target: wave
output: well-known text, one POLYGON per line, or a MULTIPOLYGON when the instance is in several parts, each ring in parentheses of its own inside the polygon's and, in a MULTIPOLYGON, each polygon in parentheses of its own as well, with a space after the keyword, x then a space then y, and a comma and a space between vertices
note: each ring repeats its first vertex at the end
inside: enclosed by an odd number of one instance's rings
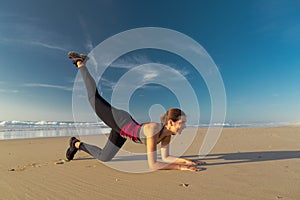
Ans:
MULTIPOLYGON (((69 122, 47 121, 0 121, 0 140, 30 138, 49 137, 71 136, 76 135, 87 135, 108 134, 111 129, 102 122, 69 122)), ((188 125, 188 127, 199 128, 217 127, 232 128, 244 128, 267 127, 292 126, 299 126, 300 122, 281 122, 247 123, 234 123, 227 122, 223 123, 202 124, 198 125, 188 125)))
MULTIPOLYGON (((56 128, 71 127, 99 127, 108 128, 106 124, 105 123, 101 121, 97 122, 77 122, 55 121, 18 121, 14 120, 12 121, 0 121, 0 130, 4 128, 49 128, 54 127, 52 128, 58 127, 56 128)), ((235 123, 225 122, 223 123, 214 123, 208 124, 210 123, 195 125, 188 125, 188 127, 265 127, 286 126, 296 126, 300 125, 300 122, 266 122, 244 123, 235 123)))
POLYGON ((48 121, 18 121, 12 120, 14 121, 0 121, 0 127, 40 127, 61 127, 78 126, 107 126, 102 122, 66 122, 48 121))
POLYGON ((300 122, 263 122, 245 123, 233 123, 225 122, 223 123, 202 124, 198 125, 188 125, 188 127, 216 127, 233 128, 246 128, 271 127, 289 126, 300 126, 300 122))
POLYGON ((0 140, 29 138, 50 137, 71 136, 76 135, 87 135, 104 134, 108 134, 112 130, 102 122, 67 122, 45 121, 18 121, 15 120, 11 121, 0 121, 0 140))

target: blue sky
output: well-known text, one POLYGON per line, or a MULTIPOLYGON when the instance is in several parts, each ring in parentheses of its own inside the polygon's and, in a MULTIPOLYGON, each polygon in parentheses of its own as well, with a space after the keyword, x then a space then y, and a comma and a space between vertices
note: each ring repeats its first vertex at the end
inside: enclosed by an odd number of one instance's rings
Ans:
MULTIPOLYGON (((66 57, 67 52, 72 50, 87 53, 103 41, 116 34, 130 29, 142 27, 161 27, 175 30, 187 35, 201 44, 210 55, 218 67, 223 79, 227 97, 227 112, 226 121, 235 123, 256 122, 300 122, 300 23, 300 2, 291 0, 283 1, 276 0, 252 1, 140 1, 136 0, 122 1, 109 0, 71 1, 40 1, 36 0, 18 1, 14 0, 6 1, 1 0, 0 15, 0 70, 0 120, 35 120, 72 121, 72 90, 77 71, 66 57)), ((128 61, 132 64, 142 64, 148 61, 169 64, 175 68, 181 66, 190 71, 186 75, 197 94, 201 109, 201 119, 203 123, 208 121, 210 117, 210 96, 201 77, 194 77, 192 67, 182 59, 166 52, 145 50, 132 53, 116 62, 128 61)), ((151 86, 146 95, 142 88, 135 93, 130 102, 130 111, 140 122, 148 119, 145 113, 153 104, 163 104, 166 108, 178 105, 174 96, 168 88, 151 86)), ((107 71, 103 82, 99 83, 103 89, 103 96, 109 100, 111 96, 111 87, 123 71, 112 68, 107 71)))

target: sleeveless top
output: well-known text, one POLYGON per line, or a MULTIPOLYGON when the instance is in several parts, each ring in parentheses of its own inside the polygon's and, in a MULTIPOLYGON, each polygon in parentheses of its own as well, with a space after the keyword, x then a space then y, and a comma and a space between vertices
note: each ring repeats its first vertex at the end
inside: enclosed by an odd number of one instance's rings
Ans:
POLYGON ((122 137, 131 139, 132 141, 136 143, 140 143, 143 144, 143 141, 141 139, 141 134, 140 136, 141 128, 143 125, 144 124, 140 124, 133 120, 123 126, 120 132, 120 134, 122 137))
MULTIPOLYGON (((132 120, 132 121, 128 123, 121 129, 120 134, 122 137, 131 139, 133 142, 137 143, 146 144, 146 137, 143 130, 143 125, 145 124, 140 124, 138 123, 134 120, 132 120)), ((164 128, 162 128, 159 133, 159 135, 161 135, 164 128)))

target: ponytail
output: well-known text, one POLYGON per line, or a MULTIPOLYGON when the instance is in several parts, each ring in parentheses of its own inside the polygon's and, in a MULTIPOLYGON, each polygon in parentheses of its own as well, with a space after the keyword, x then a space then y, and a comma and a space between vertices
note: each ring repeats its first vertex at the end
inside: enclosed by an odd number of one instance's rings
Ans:
POLYGON ((175 122, 179 120, 181 116, 186 116, 186 114, 181 110, 177 108, 172 108, 170 109, 164 114, 160 116, 161 123, 165 126, 170 119, 174 122, 175 122))

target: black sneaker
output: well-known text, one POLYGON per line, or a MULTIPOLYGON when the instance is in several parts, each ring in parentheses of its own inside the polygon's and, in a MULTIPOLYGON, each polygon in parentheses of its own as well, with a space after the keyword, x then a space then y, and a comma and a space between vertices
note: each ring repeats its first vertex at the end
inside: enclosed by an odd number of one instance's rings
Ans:
POLYGON ((73 64, 77 67, 78 67, 77 63, 78 61, 85 62, 89 59, 87 55, 81 54, 79 54, 75 52, 69 52, 68 54, 68 58, 73 60, 73 64))
POLYGON ((79 142, 81 141, 74 137, 71 137, 69 141, 69 147, 66 152, 66 158, 69 160, 73 160, 74 157, 78 150, 75 146, 76 141, 77 142, 79 142))

